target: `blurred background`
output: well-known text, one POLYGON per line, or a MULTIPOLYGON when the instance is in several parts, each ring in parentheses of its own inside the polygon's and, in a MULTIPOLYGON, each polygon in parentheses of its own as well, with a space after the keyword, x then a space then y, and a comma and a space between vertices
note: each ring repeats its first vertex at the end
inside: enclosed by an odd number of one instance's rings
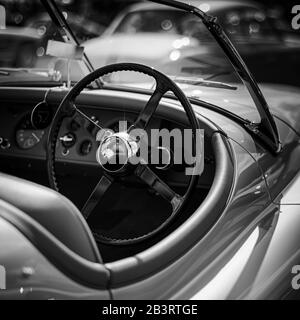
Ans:
MULTIPOLYGON (((141 0, 94 0, 90 1, 74 0, 61 0, 56 1, 67 10, 79 14, 87 14, 91 20, 99 21, 100 19, 106 27, 118 13, 127 7, 135 3, 141 2, 141 0)), ((25 24, 26 20, 30 18, 32 14, 37 13, 39 6, 39 0, 1 0, 0 4, 9 4, 11 7, 14 14, 10 23, 21 24, 25 24)), ((291 8, 295 5, 300 4, 298 0, 261 0, 258 2, 270 10, 280 10, 289 23, 292 17, 291 8)), ((241 3, 245 0, 236 1, 241 3)))
MULTIPOLYGON (((193 0, 191 2, 210 14, 218 16, 226 32, 234 43, 259 82, 270 82, 296 86, 300 86, 300 78, 297 73, 300 68, 300 30, 293 30, 291 22, 293 17, 292 10, 297 1, 262 0, 258 2, 237 0, 193 0)), ((134 41, 144 41, 144 43, 139 42, 139 47, 149 44, 154 38, 147 38, 146 34, 154 33, 167 34, 169 38, 155 38, 156 42, 161 41, 160 51, 164 45, 166 51, 168 39, 175 41, 170 35, 176 27, 176 33, 189 39, 197 39, 197 34, 201 30, 194 30, 193 21, 188 21, 184 26, 179 24, 181 17, 174 13, 160 11, 154 6, 134 6, 145 1, 123 0, 56 0, 76 36, 85 47, 96 67, 100 66, 106 63, 118 62, 123 59, 132 57, 133 52, 126 51, 125 47, 131 47, 132 51, 137 50, 138 46, 134 41), (113 61, 111 57, 111 52, 107 52, 111 59, 105 59, 105 51, 110 46, 115 50, 113 61), (94 39, 100 39, 95 45, 94 39), (101 50, 102 56, 98 56, 101 50)), ((0 67, 43 67, 37 64, 38 58, 45 56, 46 47, 48 39, 62 40, 59 34, 41 4, 39 0, 0 0, 6 11, 6 28, 0 28, 0 67)), ((185 47, 194 47, 191 43, 178 42, 178 47, 181 51, 173 51, 167 54, 171 61, 178 61, 178 56, 185 47)), ((212 56, 214 52, 207 40, 208 56, 212 56)), ((152 58, 158 60, 161 56, 152 54, 152 58)), ((196 56, 195 44, 193 54, 189 50, 189 55, 196 56)), ((215 60, 216 64, 221 64, 220 60, 215 60)), ((151 64, 151 60, 142 62, 151 64)), ((225 73, 224 69, 220 69, 220 73, 225 73)), ((151 50, 151 48, 143 47, 144 49, 151 50)))

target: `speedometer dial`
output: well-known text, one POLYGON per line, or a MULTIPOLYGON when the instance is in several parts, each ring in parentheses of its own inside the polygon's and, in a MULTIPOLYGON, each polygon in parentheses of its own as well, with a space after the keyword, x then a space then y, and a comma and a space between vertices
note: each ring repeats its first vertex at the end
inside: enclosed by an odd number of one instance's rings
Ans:
POLYGON ((51 122, 52 118, 52 111, 49 107, 45 102, 41 102, 35 106, 32 112, 25 115, 21 119, 16 128, 15 136, 16 142, 19 148, 26 150, 34 147, 41 142, 45 134, 45 131, 51 122))
POLYGON ((18 145, 21 149, 30 149, 37 145, 40 142, 44 135, 44 131, 42 130, 25 130, 21 129, 16 132, 16 141, 18 145))

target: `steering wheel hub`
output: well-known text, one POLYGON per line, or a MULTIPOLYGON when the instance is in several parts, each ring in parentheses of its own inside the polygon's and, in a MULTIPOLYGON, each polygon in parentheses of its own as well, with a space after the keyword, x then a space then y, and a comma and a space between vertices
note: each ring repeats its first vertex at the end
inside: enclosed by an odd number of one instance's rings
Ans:
POLYGON ((131 157, 135 156, 139 148, 137 142, 126 132, 120 132, 107 136, 105 136, 102 141, 101 141, 96 153, 96 160, 104 170, 110 173, 124 173, 131 157))

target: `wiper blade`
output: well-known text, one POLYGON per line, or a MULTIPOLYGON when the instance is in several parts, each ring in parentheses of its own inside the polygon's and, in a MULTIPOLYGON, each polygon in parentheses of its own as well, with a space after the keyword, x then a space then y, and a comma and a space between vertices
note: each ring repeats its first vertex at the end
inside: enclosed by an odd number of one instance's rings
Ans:
POLYGON ((171 80, 172 79, 175 82, 183 84, 195 85, 207 87, 217 88, 231 90, 236 90, 239 88, 238 87, 225 83, 221 82, 206 80, 202 78, 189 77, 185 77, 169 76, 171 80))
MULTIPOLYGON (((59 71, 55 70, 51 70, 43 68, 0 68, 0 72, 1 81, 3 80, 2 76, 9 78, 9 81, 32 81, 30 80, 37 81, 49 81, 60 82, 61 77, 61 73, 59 71)), ((7 81, 6 79, 3 81, 7 81)))
POLYGON ((0 76, 8 76, 11 74, 9 72, 4 70, 0 70, 0 76))
POLYGON ((24 74, 32 73, 33 74, 43 74, 45 77, 49 75, 49 71, 48 69, 34 68, 20 68, 2 67, 4 68, 0 68, 0 75, 4 75, 7 76, 15 74, 23 73, 24 74))

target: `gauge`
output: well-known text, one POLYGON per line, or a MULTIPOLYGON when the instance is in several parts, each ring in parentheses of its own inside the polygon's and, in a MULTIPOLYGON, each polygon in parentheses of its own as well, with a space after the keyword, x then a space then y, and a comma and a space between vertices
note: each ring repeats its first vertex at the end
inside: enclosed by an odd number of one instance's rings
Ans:
POLYGON ((18 145, 21 149, 30 149, 37 145, 40 142, 44 135, 44 131, 42 130, 27 130, 21 129, 16 131, 16 141, 18 145))
POLYGON ((34 128, 40 130, 47 128, 51 123, 53 115, 52 109, 49 106, 45 101, 38 103, 34 108, 31 113, 31 123, 33 127, 34 128))
MULTIPOLYGON (((31 115, 33 114, 28 113, 24 116, 23 116, 21 120, 17 126, 16 129, 15 137, 17 145, 22 149, 30 149, 36 146, 41 141, 44 136, 45 132, 43 129, 36 129, 32 124, 31 119, 31 115)), ((43 122, 38 122, 41 123, 43 122)))

